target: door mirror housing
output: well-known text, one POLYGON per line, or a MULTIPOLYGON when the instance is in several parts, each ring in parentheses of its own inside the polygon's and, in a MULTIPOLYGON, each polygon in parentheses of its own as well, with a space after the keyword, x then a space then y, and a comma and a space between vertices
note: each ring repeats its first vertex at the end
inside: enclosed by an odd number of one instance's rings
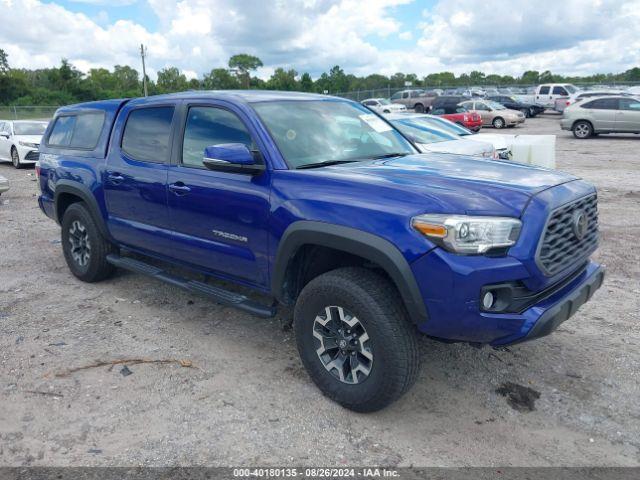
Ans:
POLYGON ((203 163, 206 168, 210 170, 234 173, 242 173, 256 175, 262 173, 265 169, 264 164, 256 162, 256 156, 244 144, 238 143, 229 143, 210 146, 206 147, 204 153, 203 163))
POLYGON ((0 132, 0 137, 2 137, 6 139, 9 139, 10 138, 10 134, 7 132, 0 132))

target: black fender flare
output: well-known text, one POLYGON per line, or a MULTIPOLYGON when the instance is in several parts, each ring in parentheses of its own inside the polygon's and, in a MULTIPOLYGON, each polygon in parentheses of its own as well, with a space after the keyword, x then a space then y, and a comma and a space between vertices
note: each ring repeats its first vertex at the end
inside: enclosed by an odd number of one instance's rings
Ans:
POLYGON ((87 206, 91 215, 102 234, 107 238, 113 240, 107 228, 105 220, 98 205, 96 198, 87 186, 74 181, 62 179, 56 182, 54 197, 54 205, 55 219, 58 224, 61 224, 63 218, 58 218, 59 199, 61 194, 67 193, 79 197, 87 206))
POLYGON ((362 257, 380 266, 387 273, 398 289, 401 295, 406 309, 411 319, 418 324, 426 322, 428 318, 426 307, 419 288, 409 264, 399 250, 390 242, 376 235, 356 229, 340 225, 311 221, 299 221, 290 225, 281 237, 273 266, 272 279, 272 295, 281 302, 285 302, 283 286, 287 268, 289 261, 300 247, 304 245, 316 245, 331 248, 362 257))

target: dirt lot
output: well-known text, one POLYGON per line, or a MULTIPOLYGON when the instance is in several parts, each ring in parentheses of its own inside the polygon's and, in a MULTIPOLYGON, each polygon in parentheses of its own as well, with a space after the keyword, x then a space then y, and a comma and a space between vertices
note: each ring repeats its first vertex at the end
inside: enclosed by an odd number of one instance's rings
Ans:
POLYGON ((16 171, 8 164, 0 164, 0 173, 11 180, 12 190, 0 198, 0 465, 9 465, 335 465, 538 465, 640 465, 640 172, 640 136, 608 136, 579 142, 559 128, 556 116, 528 120, 519 133, 557 133, 558 167, 595 182, 599 189, 603 243, 596 257, 608 266, 607 282, 588 305, 550 337, 502 351, 421 340, 423 371, 413 391, 382 413, 357 415, 323 398, 300 366, 291 331, 284 330, 278 320, 265 321, 181 292, 139 275, 121 273, 107 282, 89 285, 77 281, 67 270, 59 245, 59 227, 38 211, 33 170, 16 171), (497 390, 508 381, 540 392, 533 411, 515 409, 497 390), (120 365, 86 369, 58 377, 56 373, 102 361, 134 358, 192 361, 193 368, 174 363, 130 364, 127 371, 120 365))

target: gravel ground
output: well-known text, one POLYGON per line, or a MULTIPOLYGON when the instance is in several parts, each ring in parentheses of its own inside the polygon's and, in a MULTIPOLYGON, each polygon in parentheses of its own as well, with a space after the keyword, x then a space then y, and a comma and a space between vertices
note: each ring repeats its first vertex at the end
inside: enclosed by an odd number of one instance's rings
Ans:
POLYGON ((0 465, 129 465, 360 465, 471 466, 640 465, 640 323, 640 161, 638 136, 605 136, 580 142, 559 129, 557 116, 547 115, 529 121, 516 132, 557 134, 558 166, 598 185, 603 243, 596 257, 608 267, 608 278, 591 302, 551 336, 503 351, 442 344, 425 338, 421 340, 423 368, 414 390, 385 411, 366 415, 352 413, 325 399, 308 378, 297 356, 292 332, 282 328, 280 319, 264 320, 215 304, 138 275, 125 273, 98 284, 83 284, 70 275, 61 253, 58 226, 39 212, 33 170, 16 171, 8 164, 0 164, 0 173, 11 180, 12 189, 0 199, 0 465), (97 362, 139 358, 180 362, 106 366, 67 372, 97 362), (525 387, 525 405, 515 404, 495 390, 525 387))

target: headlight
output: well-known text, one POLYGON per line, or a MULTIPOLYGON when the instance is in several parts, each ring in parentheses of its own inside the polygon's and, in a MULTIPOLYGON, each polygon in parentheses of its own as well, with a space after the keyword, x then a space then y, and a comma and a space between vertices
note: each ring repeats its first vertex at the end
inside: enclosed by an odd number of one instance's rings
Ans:
POLYGON ((520 220, 514 218, 504 217, 474 216, 438 214, 426 214, 412 218, 412 226, 439 245, 449 251, 462 254, 482 254, 492 249, 509 247, 515 244, 519 235, 522 224, 520 220))
POLYGON ((38 148, 38 144, 29 142, 19 141, 18 143, 22 146, 32 148, 38 148))

